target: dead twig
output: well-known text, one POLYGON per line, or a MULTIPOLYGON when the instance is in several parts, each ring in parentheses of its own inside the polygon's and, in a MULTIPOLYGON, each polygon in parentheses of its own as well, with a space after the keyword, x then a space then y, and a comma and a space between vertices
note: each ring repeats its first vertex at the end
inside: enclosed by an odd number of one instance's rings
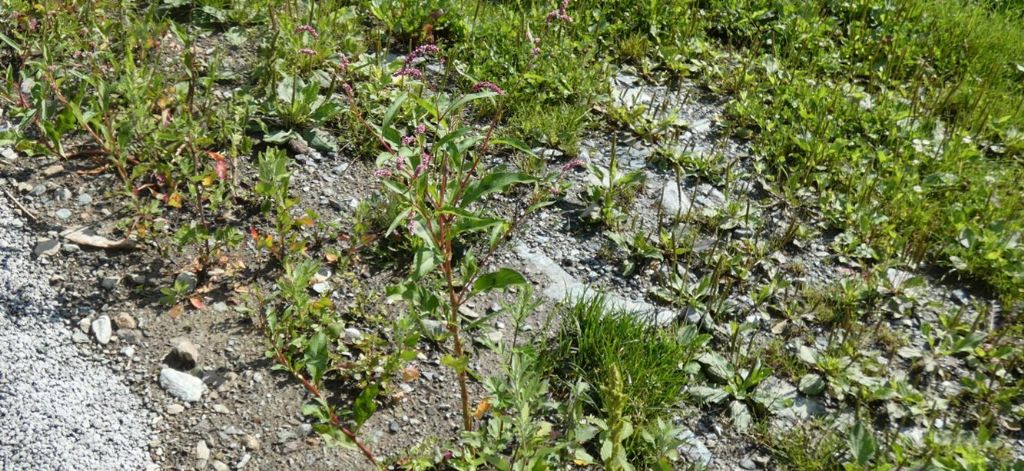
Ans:
POLYGON ((13 195, 5 188, 2 188, 4 193, 16 206, 19 210, 33 221, 37 221, 39 219, 28 209, 13 195))

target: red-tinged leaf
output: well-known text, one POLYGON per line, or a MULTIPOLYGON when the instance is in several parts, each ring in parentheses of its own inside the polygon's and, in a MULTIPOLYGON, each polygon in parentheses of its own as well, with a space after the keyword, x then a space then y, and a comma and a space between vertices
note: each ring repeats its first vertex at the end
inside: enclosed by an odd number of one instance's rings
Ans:
POLYGON ((225 160, 224 156, 218 152, 212 151, 206 151, 209 156, 209 157, 216 161, 220 162, 225 160))
POLYGON ((205 305, 201 297, 192 297, 190 298, 189 299, 190 303, 195 309, 200 310, 204 309, 205 305))
POLYGON ((403 369, 403 380, 408 382, 414 381, 420 378, 421 374, 419 370, 414 366, 411 365, 403 369))
POLYGON ((219 180, 223 181, 227 179, 228 175, 228 162, 224 160, 219 160, 214 164, 215 171, 219 180))

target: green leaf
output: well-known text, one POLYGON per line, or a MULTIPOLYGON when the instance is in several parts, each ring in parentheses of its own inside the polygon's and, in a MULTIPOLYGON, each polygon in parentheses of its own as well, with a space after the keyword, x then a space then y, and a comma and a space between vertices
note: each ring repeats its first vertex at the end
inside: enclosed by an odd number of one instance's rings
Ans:
POLYGON ((385 114, 383 118, 382 127, 382 132, 386 132, 390 128, 390 124, 394 118, 399 109, 409 95, 403 94, 396 98, 394 102, 390 105, 385 114))
POLYGON ((730 415, 733 425, 737 431, 743 433, 748 430, 753 420, 752 416, 748 407, 742 401, 732 401, 730 404, 730 415))
POLYGON ((377 411, 377 405, 375 400, 380 391, 380 386, 376 384, 372 384, 362 391, 355 401, 353 407, 353 419, 356 425, 353 429, 357 430, 377 411))
POLYGON ((825 383, 819 374, 810 373, 803 376, 800 381, 799 386, 800 391, 809 396, 816 396, 822 393, 825 387, 825 383))
POLYGON ((327 368, 329 359, 327 347, 328 339, 325 332, 321 331, 316 333, 307 345, 304 358, 305 366, 315 385, 322 380, 323 375, 327 368))
POLYGON ((503 191, 510 186, 516 184, 531 183, 537 181, 537 178, 523 173, 513 172, 496 172, 487 175, 481 180, 470 185, 459 203, 459 207, 464 208, 480 199, 484 196, 493 193, 503 191))
POLYGON ((413 272, 411 275, 411 280, 418 280, 432 272, 436 265, 438 258, 434 252, 434 251, 428 248, 421 248, 414 254, 413 272))
POLYGON ((705 352, 696 359, 705 367, 708 374, 718 381, 723 382, 729 381, 735 374, 735 370, 724 357, 715 352, 705 352))
POLYGON ((472 288, 471 295, 477 294, 481 292, 507 288, 509 286, 526 284, 527 281, 523 275, 513 269, 507 268, 498 269, 500 270, 483 275, 477 279, 472 288))
POLYGON ((868 464, 874 455, 876 450, 875 440, 870 430, 863 425, 861 421, 857 421, 849 431, 848 441, 849 449, 857 464, 863 466, 868 464))
POLYGON ((686 390, 694 397, 703 402, 711 404, 716 404, 720 403, 729 397, 729 394, 722 389, 702 386, 691 386, 686 390))

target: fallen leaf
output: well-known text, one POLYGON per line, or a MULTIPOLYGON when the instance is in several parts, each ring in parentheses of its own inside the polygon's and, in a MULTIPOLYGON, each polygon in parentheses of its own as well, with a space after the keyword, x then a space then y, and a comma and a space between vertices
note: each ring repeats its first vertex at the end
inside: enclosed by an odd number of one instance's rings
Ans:
POLYGON ((483 416, 485 414, 491 409, 491 406, 489 398, 484 398, 477 406, 475 411, 474 416, 476 420, 480 420, 483 416))
POLYGON ((403 369, 403 380, 407 382, 415 381, 415 380, 419 379, 421 374, 419 370, 414 366, 410 365, 403 369))
POLYGON ((65 231, 60 234, 69 241, 79 245, 84 246, 107 249, 130 249, 135 247, 135 242, 128 239, 112 240, 105 237, 93 234, 89 234, 85 232, 87 228, 83 226, 79 226, 65 231))
POLYGON ((203 301, 200 297, 191 297, 189 300, 191 304, 195 309, 200 310, 204 309, 205 305, 203 301))
POLYGON ((171 307, 168 311, 168 315, 173 319, 178 319, 184 312, 184 308, 183 304, 179 303, 171 307))

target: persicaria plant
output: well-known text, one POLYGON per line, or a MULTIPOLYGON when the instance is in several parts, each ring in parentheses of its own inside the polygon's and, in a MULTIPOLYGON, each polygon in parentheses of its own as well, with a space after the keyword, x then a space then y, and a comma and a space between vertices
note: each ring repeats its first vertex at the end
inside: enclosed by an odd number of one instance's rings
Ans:
POLYGON ((445 325, 450 350, 443 362, 454 370, 458 381, 464 429, 471 430, 474 424, 468 385, 469 362, 460 308, 474 296, 527 282, 522 275, 510 268, 487 269, 497 249, 509 236, 522 217, 509 221, 488 212, 481 202, 488 195, 502 192, 514 185, 537 182, 536 177, 499 168, 491 168, 483 161, 492 145, 510 146, 528 152, 520 143, 492 137, 497 117, 484 129, 476 128, 464 122, 465 108, 474 101, 495 99, 502 91, 495 84, 486 82, 471 88, 477 92, 454 97, 446 93, 424 91, 424 87, 415 87, 420 94, 401 94, 389 107, 380 126, 367 125, 377 136, 383 148, 377 160, 377 176, 386 190, 396 196, 398 215, 391 223, 388 232, 405 231, 408 236, 419 240, 408 275, 403 281, 389 288, 389 297, 406 301, 413 315, 420 319, 434 319, 445 325), (400 113, 411 120, 408 133, 400 131, 395 123, 400 113))

